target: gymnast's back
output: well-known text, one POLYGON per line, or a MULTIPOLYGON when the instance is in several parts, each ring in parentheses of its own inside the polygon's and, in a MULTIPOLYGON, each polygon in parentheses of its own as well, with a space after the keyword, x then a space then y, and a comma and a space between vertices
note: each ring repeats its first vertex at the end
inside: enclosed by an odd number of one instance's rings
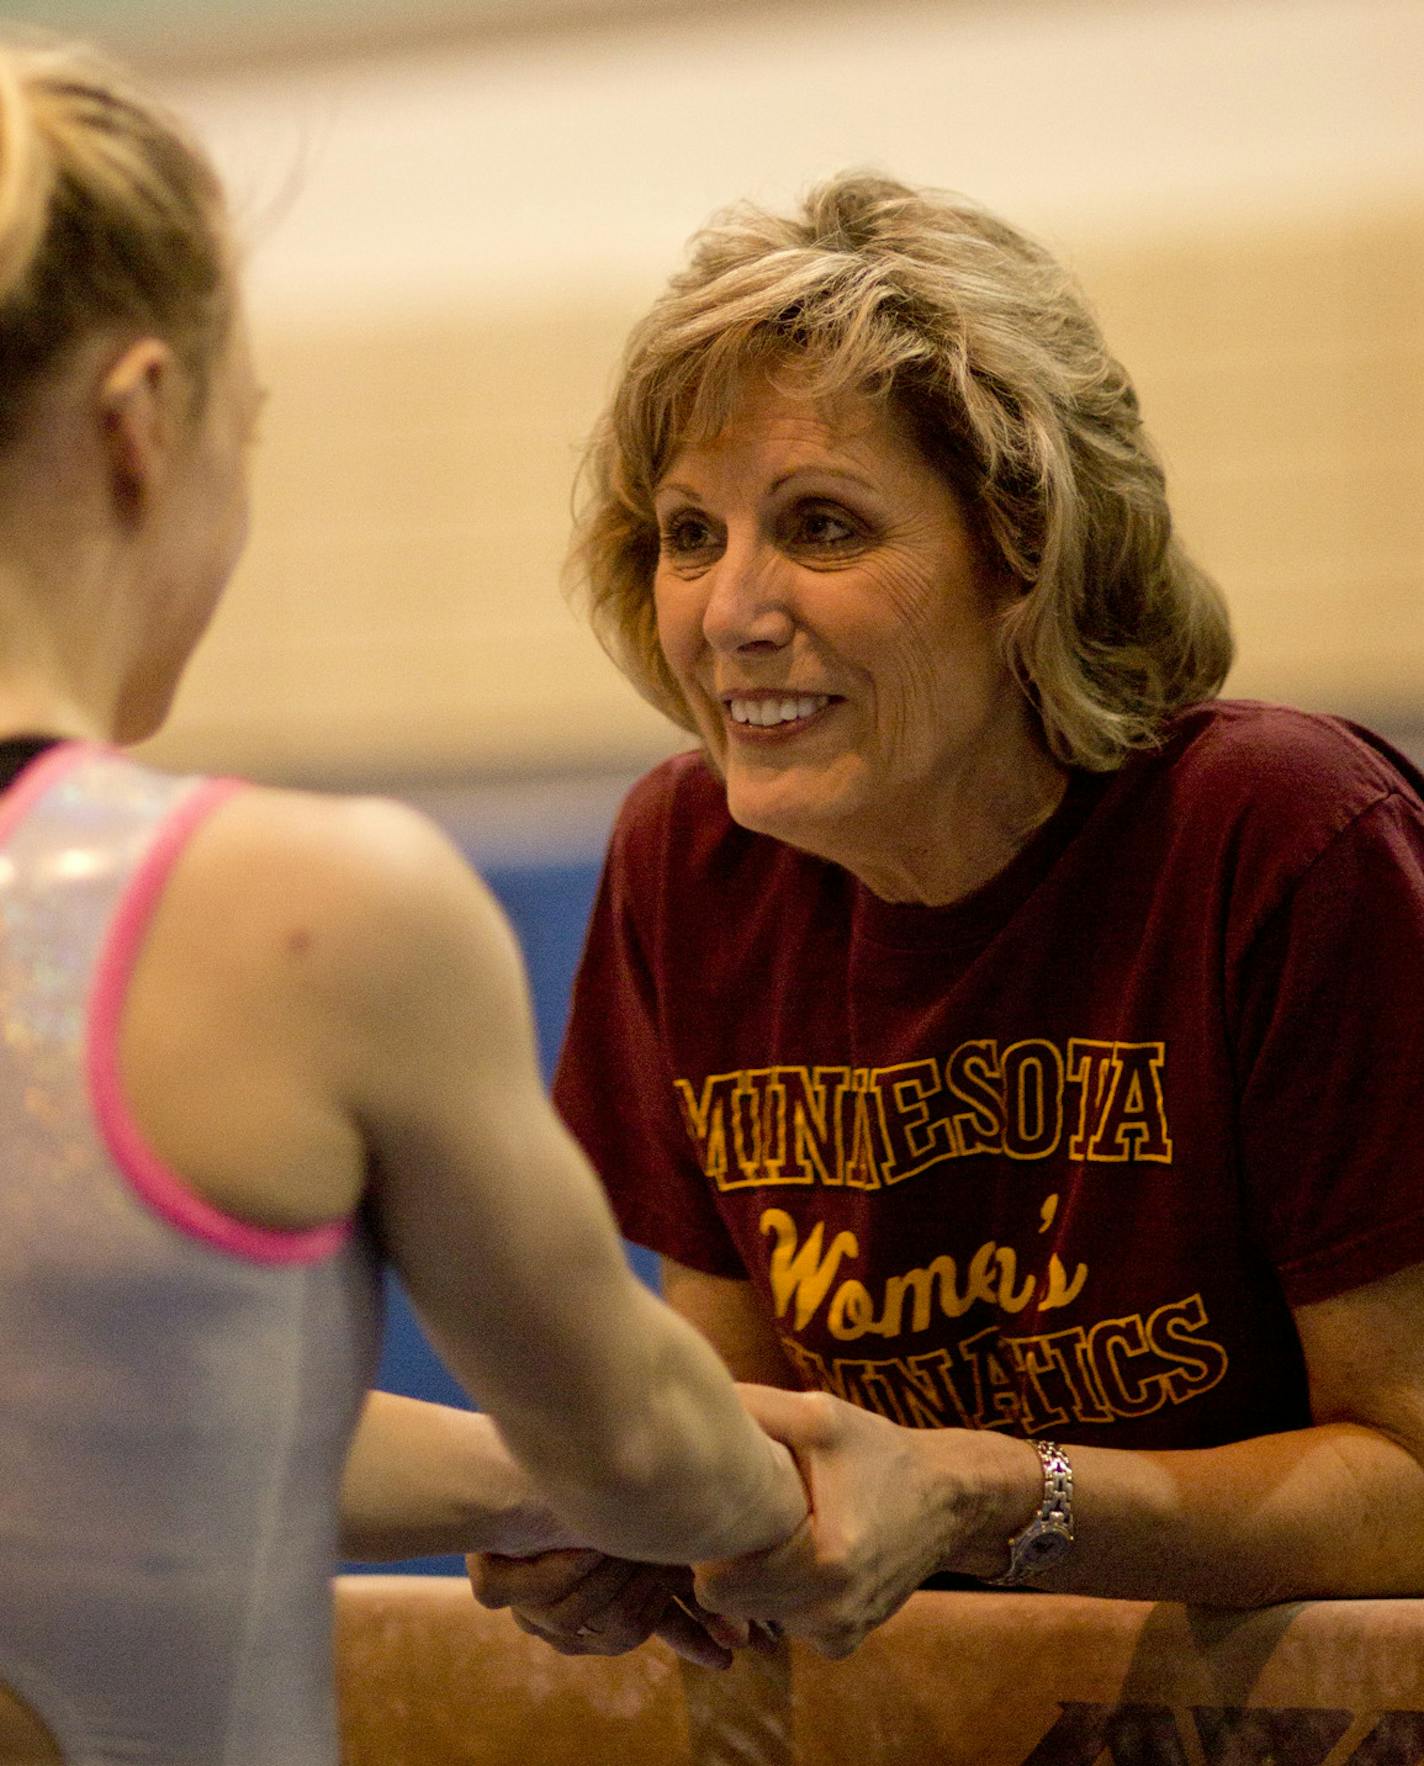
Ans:
POLYGON ((0 1750, 0 1759, 290 1766, 335 1758, 328 1579, 336 1552, 336 1495, 347 1443, 373 1366, 379 1318, 369 1235, 349 1222, 292 1231, 242 1223, 200 1198, 150 1150, 126 1105, 117 1048, 126 985, 167 878, 193 831, 230 793, 222 784, 163 777, 102 748, 67 742, 31 758, 0 801, 0 1117, 6 1149, 0 1218, 0 1678, 48 1731, 56 1752, 0 1750))
POLYGON ((628 1271, 603 1193, 543 1094, 519 950, 489 893, 439 829, 403 805, 156 774, 123 752, 158 729, 243 547, 258 387, 220 185, 205 157, 163 109, 81 51, 0 47, 0 1146, 0 1766, 335 1766, 330 1587, 339 1542, 426 1538, 428 1550, 538 1551, 578 1543, 659 1565, 729 1557, 781 1543, 806 1515, 791 1456, 752 1424, 714 1352, 628 1271), (422 1418, 365 1389, 377 1350, 379 1262, 396 1270, 454 1374, 484 1408, 422 1418))

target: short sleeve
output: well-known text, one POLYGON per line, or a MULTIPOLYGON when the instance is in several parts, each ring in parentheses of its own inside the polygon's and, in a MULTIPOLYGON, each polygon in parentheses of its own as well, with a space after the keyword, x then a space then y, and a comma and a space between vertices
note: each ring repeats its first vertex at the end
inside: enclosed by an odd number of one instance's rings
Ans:
POLYGON ((659 1029, 659 979, 638 922, 650 920, 658 886, 655 843, 642 838, 635 813, 626 808, 610 844, 572 997, 571 1014, 553 1089, 559 1111, 597 1169, 626 1238, 700 1271, 745 1280, 747 1271, 721 1219, 685 1129, 659 1029))
POLYGON ((1320 1301, 1424 1260, 1424 808, 1407 792, 1390 792, 1368 807, 1332 839, 1254 939, 1243 965, 1236 1018, 1243 1158, 1249 1205, 1291 1305, 1320 1301))

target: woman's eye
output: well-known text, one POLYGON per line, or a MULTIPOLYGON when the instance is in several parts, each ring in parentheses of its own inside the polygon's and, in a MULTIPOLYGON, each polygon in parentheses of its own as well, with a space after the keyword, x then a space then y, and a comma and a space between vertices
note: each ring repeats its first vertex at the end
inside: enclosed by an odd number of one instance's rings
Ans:
POLYGON ((833 507, 814 505, 797 510, 793 524, 794 536, 798 543, 814 548, 827 549, 838 549, 861 538, 860 530, 846 513, 833 507))
POLYGON ((693 555, 705 551, 716 542, 710 522, 705 518, 690 512, 679 512, 663 522, 660 528, 660 546, 664 554, 674 557, 693 555))

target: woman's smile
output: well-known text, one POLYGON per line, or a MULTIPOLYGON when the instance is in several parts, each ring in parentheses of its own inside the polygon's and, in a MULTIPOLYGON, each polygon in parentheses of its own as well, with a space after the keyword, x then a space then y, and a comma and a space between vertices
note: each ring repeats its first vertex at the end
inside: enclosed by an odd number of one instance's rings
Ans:
POLYGON ((722 695, 731 736, 736 740, 765 743, 791 739, 823 721, 824 715, 840 702, 838 697, 819 693, 799 693, 791 689, 758 689, 722 695))

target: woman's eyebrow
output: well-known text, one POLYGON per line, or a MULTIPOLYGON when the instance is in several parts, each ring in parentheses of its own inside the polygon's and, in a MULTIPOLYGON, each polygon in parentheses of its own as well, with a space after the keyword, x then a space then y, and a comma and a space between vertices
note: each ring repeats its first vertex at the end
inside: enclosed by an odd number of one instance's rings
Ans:
POLYGON ((768 488, 773 493, 789 482, 803 476, 812 476, 844 480, 858 485, 868 490, 874 490, 874 485, 862 475, 847 468, 811 463, 794 467, 779 475, 768 488))
MULTIPOLYGON (((874 491, 876 487, 868 478, 850 469, 817 463, 806 463, 790 468, 777 476, 767 487, 767 495, 774 494, 787 484, 801 477, 810 476, 843 480, 857 485, 869 491, 874 491)), ((652 493, 655 499, 668 495, 682 496, 694 502, 703 501, 701 492, 680 481, 667 480, 658 484, 652 493)))

